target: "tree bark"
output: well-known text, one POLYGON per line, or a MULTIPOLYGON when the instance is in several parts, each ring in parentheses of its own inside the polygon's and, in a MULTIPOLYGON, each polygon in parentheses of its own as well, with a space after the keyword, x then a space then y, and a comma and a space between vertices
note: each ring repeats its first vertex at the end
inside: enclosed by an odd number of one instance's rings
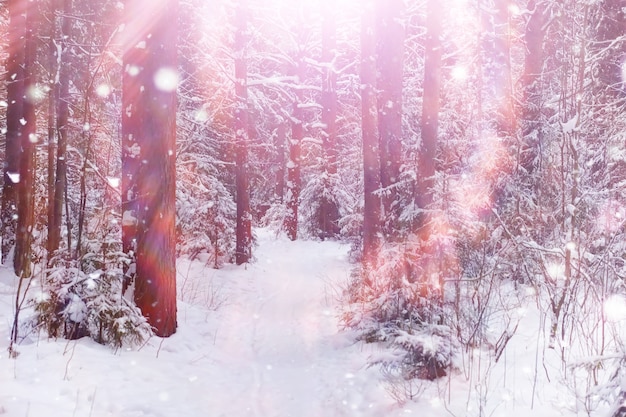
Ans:
POLYGON ((522 136, 519 160, 519 165, 523 172, 530 178, 539 166, 539 148, 543 139, 543 132, 541 119, 542 93, 541 77, 544 59, 544 41, 548 16, 546 3, 541 0, 529 0, 528 9, 531 13, 526 26, 524 38, 526 49, 523 74, 522 75, 523 107, 521 111, 521 132, 522 136))
POLYGON ((442 47, 441 43, 443 7, 439 0, 427 0, 427 23, 425 44, 424 85, 422 112, 421 119, 421 145, 418 154, 418 171, 416 205, 421 212, 418 217, 417 230, 419 231, 426 228, 429 219, 428 212, 432 207, 436 168, 435 163, 437 149, 440 102, 441 80, 441 61, 442 47))
POLYGON ((397 226, 396 222, 399 212, 399 208, 395 203, 397 199, 397 192, 396 185, 399 180, 402 157, 402 101, 403 79, 404 29, 402 21, 404 10, 404 2, 400 0, 376 0, 376 54, 377 78, 376 85, 378 92, 377 103, 381 185, 384 191, 382 195, 382 217, 387 220, 385 228, 385 235, 395 234, 397 226))
POLYGON ((285 171, 286 165, 285 161, 286 151, 285 146, 287 142, 287 126, 285 121, 280 120, 276 128, 275 142, 274 143, 276 150, 276 157, 275 161, 277 169, 276 172, 276 176, 274 196, 274 201, 277 203, 284 204, 285 186, 285 171))
MULTIPOLYGON (((67 150, 69 123, 69 103, 71 99, 69 88, 69 82, 71 66, 69 55, 68 41, 71 36, 71 21, 68 15, 72 12, 72 0, 62 0, 63 11, 62 12, 61 39, 58 41, 60 45, 59 50, 61 54, 59 58, 59 95, 57 105, 57 143, 56 172, 54 186, 53 215, 53 220, 48 226, 48 250, 50 254, 59 248, 61 232, 63 209, 66 195, 67 173, 67 150)), ((71 252, 71 247, 67 249, 71 252)))
MULTIPOLYGON (((288 143, 289 145, 289 159, 287 163, 286 204, 287 212, 285 220, 285 229, 290 240, 296 240, 298 229, 298 211, 300 199, 301 187, 301 143, 304 136, 304 110, 300 107, 304 100, 301 90, 298 85, 296 89, 291 120, 291 138, 288 143)), ((303 52, 300 50, 296 59, 296 66, 295 71, 296 83, 300 84, 305 78, 305 68, 303 52)))
POLYGON ((380 218, 381 202, 377 192, 381 188, 379 149, 377 129, 376 84, 376 53, 374 31, 374 11, 372 2, 365 2, 362 18, 361 30, 360 83, 362 87, 361 94, 361 121, 364 195, 363 222, 363 265, 375 265, 380 243, 380 218))
POLYGON ((19 175, 20 179, 18 190, 18 213, 14 265, 15 273, 21 277, 28 277, 32 274, 31 263, 31 252, 32 234, 34 223, 34 213, 35 143, 37 142, 35 105, 37 100, 36 93, 36 82, 34 71, 36 59, 37 40, 33 30, 37 25, 37 3, 29 2, 26 11, 26 29, 24 63, 24 88, 23 117, 23 129, 20 137, 21 149, 19 159, 19 175))
POLYGON ((17 190, 19 186, 19 178, 20 144, 23 128, 21 121, 23 117, 23 104, 25 92, 24 81, 24 59, 26 30, 26 7, 29 1, 23 0, 10 0, 7 5, 9 13, 8 45, 9 55, 6 66, 7 74, 7 111, 5 157, 3 173, 4 177, 2 203, 2 262, 6 263, 15 245, 17 225, 17 190))
MULTIPOLYGON (((322 9, 322 61, 324 65, 322 77, 322 91, 321 95, 322 113, 322 123, 324 127, 322 132, 323 152, 323 174, 327 181, 327 186, 330 190, 328 194, 332 194, 332 189, 335 183, 335 177, 337 173, 337 128, 336 124, 337 112, 336 74, 334 66, 336 43, 336 23, 330 0, 320 2, 322 9)), ((338 222, 339 216, 339 211, 335 200, 325 195, 320 200, 320 230, 323 238, 336 236, 339 232, 338 222)))
POLYGON ((178 2, 174 0, 157 0, 147 10, 142 0, 127 0, 125 11, 128 20, 124 33, 123 114, 122 120, 123 152, 122 171, 123 245, 131 260, 131 266, 126 273, 134 280, 134 300, 158 336, 167 337, 176 332, 175 210, 175 161, 177 58, 176 47, 178 2))
POLYGON ((249 262, 251 255, 252 234, 251 229, 250 194, 248 172, 248 144, 249 140, 248 125, 247 60, 246 53, 248 38, 247 19, 248 9, 247 0, 238 0, 236 14, 235 51, 235 93, 237 101, 235 111, 236 173, 236 197, 237 209, 236 232, 236 264, 240 265, 249 262))

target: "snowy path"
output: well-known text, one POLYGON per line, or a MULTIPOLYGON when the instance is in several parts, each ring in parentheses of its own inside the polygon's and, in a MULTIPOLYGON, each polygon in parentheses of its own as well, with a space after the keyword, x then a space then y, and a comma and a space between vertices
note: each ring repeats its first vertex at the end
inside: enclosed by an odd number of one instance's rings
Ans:
POLYGON ((215 409, 224 410, 223 416, 286 416, 302 417, 360 415, 371 412, 372 406, 363 398, 371 383, 356 376, 363 366, 363 356, 350 355, 343 349, 349 341, 338 333, 336 315, 333 304, 335 300, 330 287, 346 280, 348 272, 345 261, 347 248, 334 243, 296 242, 287 246, 266 236, 260 236, 264 241, 257 254, 258 262, 242 274, 241 287, 229 306, 224 308, 216 345, 224 353, 223 362, 239 376, 238 380, 242 385, 236 396, 226 396, 216 400, 215 409))
MULTIPOLYGON (((5 417, 41 416, 190 417, 375 417, 392 415, 393 403, 378 384, 379 376, 377 370, 364 368, 368 354, 338 329, 335 289, 347 280, 350 268, 347 258, 347 247, 334 242, 290 242, 260 229, 259 244, 255 251, 256 262, 246 267, 229 266, 217 272, 200 262, 178 261, 179 306, 177 334, 167 339, 152 338, 142 349, 114 352, 87 339, 77 341, 51 340, 34 334, 19 347, 20 355, 17 360, 8 359, 4 347, 0 352, 0 416, 5 417), (224 301, 217 311, 210 308, 211 300, 224 301)), ((7 341, 10 328, 13 283, 7 270, 0 272, 0 338, 7 341)))

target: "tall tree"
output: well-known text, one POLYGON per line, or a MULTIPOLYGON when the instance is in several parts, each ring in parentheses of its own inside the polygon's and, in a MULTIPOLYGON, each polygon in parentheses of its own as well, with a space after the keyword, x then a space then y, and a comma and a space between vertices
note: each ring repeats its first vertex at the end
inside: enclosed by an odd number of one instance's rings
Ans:
POLYGON ((337 235, 339 231, 338 223, 339 213, 337 202, 331 197, 335 194, 332 189, 335 185, 337 170, 337 86, 337 78, 335 66, 336 52, 336 27, 335 16, 331 4, 331 0, 326 0, 320 3, 322 10, 322 60, 323 64, 321 101, 322 109, 322 119, 323 129, 322 133, 323 151, 323 179, 325 183, 325 193, 321 196, 320 207, 320 231, 323 237, 331 237, 337 235))
POLYGON ((439 0, 428 0, 427 5, 427 22, 425 46, 423 101, 421 120, 421 145, 418 154, 418 183, 416 199, 417 206, 421 211, 416 225, 419 231, 425 227, 428 220, 427 211, 432 208, 435 176, 435 161, 437 148, 440 104, 442 43, 441 45, 442 29, 443 7, 439 0))
POLYGON ((524 38, 526 50, 524 62, 524 67, 521 82, 523 95, 521 115, 521 127, 522 141, 520 150, 519 165, 522 170, 522 175, 532 175, 537 168, 540 147, 543 137, 543 128, 541 124, 542 92, 541 78, 544 59, 544 40, 547 28, 547 22, 549 18, 548 6, 544 0, 530 0, 528 4, 529 15, 524 34, 524 38))
POLYGON ((48 260, 52 259, 53 252, 59 246, 54 244, 55 239, 51 239, 52 231, 55 220, 54 206, 56 161, 55 155, 56 149, 56 132, 57 134, 56 121, 57 89, 58 57, 57 42, 58 30, 55 16, 57 12, 57 6, 56 2, 50 2, 48 11, 50 18, 49 36, 48 45, 48 98, 47 121, 48 129, 47 142, 47 184, 48 208, 47 212, 48 228, 47 244, 48 260))
POLYGON ((24 80, 24 61, 26 29, 26 7, 29 1, 23 0, 10 0, 7 5, 9 13, 9 27, 8 32, 9 56, 6 64, 7 76, 7 101, 8 105, 6 115, 7 120, 6 127, 5 159, 3 172, 4 176, 2 202, 2 263, 6 262, 15 245, 15 238, 17 227, 17 190, 19 186, 19 166, 22 130, 23 106, 25 93, 24 80))
POLYGON ((377 132, 376 93, 376 52, 374 30, 374 9, 372 1, 367 1, 363 10, 361 26, 361 47, 360 70, 361 98, 361 123, 364 195, 363 224, 363 261, 365 265, 374 265, 377 256, 380 243, 380 218, 381 202, 377 193, 381 185, 380 173, 379 146, 377 132))
POLYGON ((26 27, 23 77, 24 83, 24 90, 23 113, 20 122, 23 126, 20 138, 19 179, 17 206, 17 223, 14 266, 15 272, 18 276, 26 277, 31 275, 31 252, 32 234, 34 226, 35 142, 37 142, 35 105, 37 100, 37 91, 35 75, 36 53, 38 48, 35 30, 38 18, 38 3, 28 2, 26 9, 26 27))
POLYGON ((50 256, 59 247, 61 232, 63 205, 66 196, 67 174, 67 150, 69 123, 69 103, 71 99, 69 85, 71 68, 69 58, 69 49, 68 45, 71 38, 71 23, 70 14, 72 10, 72 0, 62 0, 62 7, 60 11, 62 21, 61 28, 61 36, 58 42, 57 53, 62 54, 56 59, 60 65, 58 71, 58 81, 59 93, 56 112, 57 116, 56 124, 57 134, 56 173, 54 177, 54 200, 49 202, 52 208, 51 220, 48 225, 48 249, 50 256))
POLYGON ((167 337, 176 332, 175 207, 175 163, 177 60, 176 44, 178 0, 127 0, 125 6, 126 26, 124 32, 124 53, 122 134, 123 138, 122 173, 123 247, 131 259, 131 265, 127 273, 134 283, 134 300, 158 336, 167 337))
POLYGON ((285 198, 287 211, 285 221, 285 229, 290 240, 297 240, 298 224, 298 212, 302 185, 301 172, 301 150, 302 140, 304 136, 304 110, 302 106, 304 99, 300 84, 305 80, 305 69, 304 52, 299 44, 295 63, 294 72, 296 83, 295 99, 293 105, 291 120, 291 137, 288 141, 289 155, 289 159, 287 162, 287 174, 286 193, 285 198))
POLYGON ((237 213, 236 236, 236 264, 240 265, 249 261, 251 257, 251 245, 252 241, 250 203, 250 193, 248 171, 248 143, 249 139, 248 114, 247 69, 247 60, 246 56, 247 44, 249 39, 247 26, 248 14, 248 7, 247 0, 239 0, 236 7, 235 56, 235 93, 236 97, 235 112, 236 177, 236 191, 237 213))
POLYGON ((391 234, 396 228, 395 222, 399 208, 394 203, 397 199, 397 185, 400 175, 400 168, 402 161, 402 101, 403 79, 404 29, 404 25, 402 20, 404 12, 404 2, 400 0, 376 0, 375 4, 376 20, 376 54, 377 80, 376 85, 378 93, 377 101, 381 183, 383 189, 382 198, 383 217, 388 223, 384 233, 391 234))

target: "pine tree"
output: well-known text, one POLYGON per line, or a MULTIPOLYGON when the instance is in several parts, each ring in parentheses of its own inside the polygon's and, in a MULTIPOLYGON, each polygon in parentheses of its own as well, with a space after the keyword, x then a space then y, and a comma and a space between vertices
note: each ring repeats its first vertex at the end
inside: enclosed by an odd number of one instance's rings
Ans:
POLYGON ((123 145, 122 210, 123 242, 125 251, 132 259, 128 272, 134 285, 134 300, 158 336, 167 337, 176 332, 175 210, 175 148, 177 67, 176 50, 177 29, 176 20, 178 5, 177 0, 158 0, 146 11, 144 1, 128 0, 125 7, 125 15, 128 20, 124 35, 123 110, 122 125, 123 145))

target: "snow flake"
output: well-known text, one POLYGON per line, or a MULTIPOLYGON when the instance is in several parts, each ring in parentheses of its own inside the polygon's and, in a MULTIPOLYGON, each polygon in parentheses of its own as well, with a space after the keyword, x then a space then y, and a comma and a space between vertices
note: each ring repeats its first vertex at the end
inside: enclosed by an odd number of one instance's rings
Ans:
POLYGON ((45 92, 43 89, 36 85, 32 86, 30 86, 26 92, 26 99, 34 103, 38 103, 39 102, 45 98, 45 92))
POLYGON ((610 322, 618 322, 626 319, 626 300, 623 295, 619 294, 615 294, 608 297, 604 302, 603 308, 604 312, 605 319, 610 322))
POLYGON ((99 84, 96 88, 95 91, 98 96, 102 98, 107 98, 111 93, 111 88, 108 84, 102 83, 103 84, 99 84))
POLYGON ((167 67, 163 67, 156 72, 154 76, 154 82, 156 87, 160 90, 166 92, 172 92, 176 90, 178 83, 178 74, 175 69, 167 67))
POLYGON ((35 144, 39 142, 39 138, 37 134, 31 133, 28 138, 29 138, 29 141, 33 144, 35 144))
POLYGON ((130 76, 135 76, 139 74, 140 73, 140 69, 138 66, 130 65, 131 66, 127 66, 126 71, 130 76))
POLYGON ((17 172, 7 172, 7 176, 8 176, 12 183, 16 184, 20 182, 20 174, 17 172))

